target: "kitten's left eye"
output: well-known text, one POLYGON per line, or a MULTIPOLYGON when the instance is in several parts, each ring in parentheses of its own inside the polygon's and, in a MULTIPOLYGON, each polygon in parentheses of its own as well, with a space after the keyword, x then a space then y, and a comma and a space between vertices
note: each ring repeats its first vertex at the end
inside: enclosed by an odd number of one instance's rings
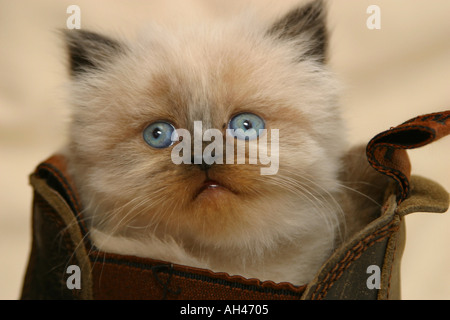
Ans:
POLYGON ((233 117, 230 121, 228 126, 230 130, 231 129, 235 130, 235 137, 239 139, 246 140, 251 140, 256 139, 259 135, 259 130, 264 129, 265 125, 264 120, 260 117, 252 113, 242 113, 233 117))
POLYGON ((167 122, 159 121, 161 122, 156 122, 149 125, 143 132, 143 137, 146 142, 152 147, 160 149, 161 148, 166 148, 172 145, 174 143, 171 139, 172 135, 176 128, 171 124, 167 122))

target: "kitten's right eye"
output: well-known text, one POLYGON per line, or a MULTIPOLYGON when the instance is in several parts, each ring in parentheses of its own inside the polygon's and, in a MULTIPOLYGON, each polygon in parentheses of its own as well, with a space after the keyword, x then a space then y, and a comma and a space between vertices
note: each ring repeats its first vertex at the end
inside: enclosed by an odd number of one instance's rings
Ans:
POLYGON ((172 135, 176 128, 171 124, 167 122, 159 121, 161 122, 156 122, 149 125, 143 132, 143 137, 147 144, 148 144, 152 147, 160 149, 162 148, 166 148, 172 145, 174 141, 172 141, 172 135))

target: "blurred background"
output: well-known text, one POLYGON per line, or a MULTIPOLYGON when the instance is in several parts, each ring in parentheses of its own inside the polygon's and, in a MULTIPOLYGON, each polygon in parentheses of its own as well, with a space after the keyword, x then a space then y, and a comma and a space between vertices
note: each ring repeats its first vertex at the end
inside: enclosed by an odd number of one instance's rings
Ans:
MULTIPOLYGON (((256 7, 266 19, 288 10, 300 0, 271 1, 267 0, 76 0, 0 0, 0 299, 15 299, 19 298, 31 242, 31 211, 32 191, 28 184, 28 176, 37 164, 53 153, 64 144, 69 112, 64 100, 63 87, 67 79, 64 50, 56 30, 66 27, 66 21, 70 15, 66 12, 68 5, 77 4, 81 10, 81 28, 103 31, 109 34, 133 32, 146 21, 189 20, 195 15, 232 16, 244 6, 256 7)), ((376 134, 420 114, 450 109, 450 0, 371 0, 330 0, 329 20, 332 31, 330 65, 346 85, 342 103, 344 114, 348 122, 349 138, 352 143, 366 143, 376 134), (365 10, 371 5, 378 5, 381 10, 381 30, 369 30, 365 24, 370 15, 365 10)), ((442 214, 417 213, 406 217, 407 241, 402 263, 402 298, 407 299, 450 299, 450 213, 442 214)), ((409 151, 414 173, 433 179, 450 191, 450 137, 418 150, 409 151)))

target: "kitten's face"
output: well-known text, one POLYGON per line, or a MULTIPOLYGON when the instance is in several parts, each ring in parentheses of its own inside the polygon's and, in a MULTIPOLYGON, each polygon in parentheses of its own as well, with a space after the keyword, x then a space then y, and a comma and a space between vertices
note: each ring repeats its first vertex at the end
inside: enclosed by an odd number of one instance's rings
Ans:
MULTIPOLYGON (((317 44, 310 33, 296 30, 294 39, 287 33, 292 31, 288 23, 278 24, 271 28, 251 29, 246 25, 219 26, 172 32, 156 31, 149 33, 147 41, 139 41, 136 46, 102 39, 99 46, 91 46, 100 40, 90 34, 72 35, 72 49, 85 47, 72 62, 74 80, 72 93, 75 107, 71 133, 70 165, 89 217, 95 226, 113 232, 130 235, 151 232, 179 237, 186 241, 198 241, 214 244, 248 241, 253 237, 266 236, 272 231, 299 227, 297 209, 310 208, 311 215, 315 215, 321 200, 327 192, 334 190, 341 147, 340 121, 336 109, 335 84, 323 69, 322 56, 313 50, 317 44), (262 164, 243 164, 214 164, 208 168, 195 164, 174 164, 171 155, 178 142, 163 148, 155 148, 144 139, 143 133, 152 123, 164 121, 177 129, 187 129, 194 140, 194 121, 201 121, 203 130, 214 128, 222 132, 225 145, 226 130, 232 117, 243 113, 250 113, 262 119, 269 136, 267 149, 271 149, 270 130, 279 129, 279 155, 271 157, 279 168, 275 175, 261 175, 262 164), (89 53, 93 58, 88 62, 89 53)), ((246 143, 253 146, 259 142, 255 139, 246 143)), ((308 227, 306 217, 300 227, 308 227)))

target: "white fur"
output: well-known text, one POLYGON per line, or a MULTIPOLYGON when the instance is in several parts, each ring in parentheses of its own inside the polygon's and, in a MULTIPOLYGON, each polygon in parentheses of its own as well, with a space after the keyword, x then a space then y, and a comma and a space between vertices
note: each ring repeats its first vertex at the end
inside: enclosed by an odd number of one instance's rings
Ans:
POLYGON ((316 60, 297 61, 308 48, 308 39, 301 37, 292 41, 276 39, 266 35, 267 26, 258 25, 252 18, 238 22, 171 29, 152 27, 144 32, 136 43, 127 43, 125 52, 111 55, 110 62, 104 64, 104 71, 88 73, 76 79, 71 88, 74 117, 70 133, 69 167, 79 190, 85 207, 84 215, 91 227, 90 236, 94 244, 104 251, 141 256, 265 280, 303 284, 311 280, 319 267, 330 254, 340 235, 344 217, 338 202, 340 159, 345 147, 342 124, 337 106, 338 87, 332 75, 316 60), (231 173, 219 177, 244 189, 246 196, 231 198, 206 214, 200 206, 197 211, 187 210, 190 188, 199 182, 180 169, 170 165, 170 154, 152 150, 142 140, 139 131, 146 123, 157 120, 164 111, 172 112, 177 121, 202 119, 205 127, 220 127, 222 114, 229 116, 244 102, 249 111, 268 113, 267 125, 280 129, 280 170, 276 176, 259 176, 259 167, 226 167, 231 173), (160 75, 173 92, 165 92, 165 96, 180 100, 183 108, 167 107, 148 84, 160 75), (251 183, 241 179, 245 174, 251 183))

